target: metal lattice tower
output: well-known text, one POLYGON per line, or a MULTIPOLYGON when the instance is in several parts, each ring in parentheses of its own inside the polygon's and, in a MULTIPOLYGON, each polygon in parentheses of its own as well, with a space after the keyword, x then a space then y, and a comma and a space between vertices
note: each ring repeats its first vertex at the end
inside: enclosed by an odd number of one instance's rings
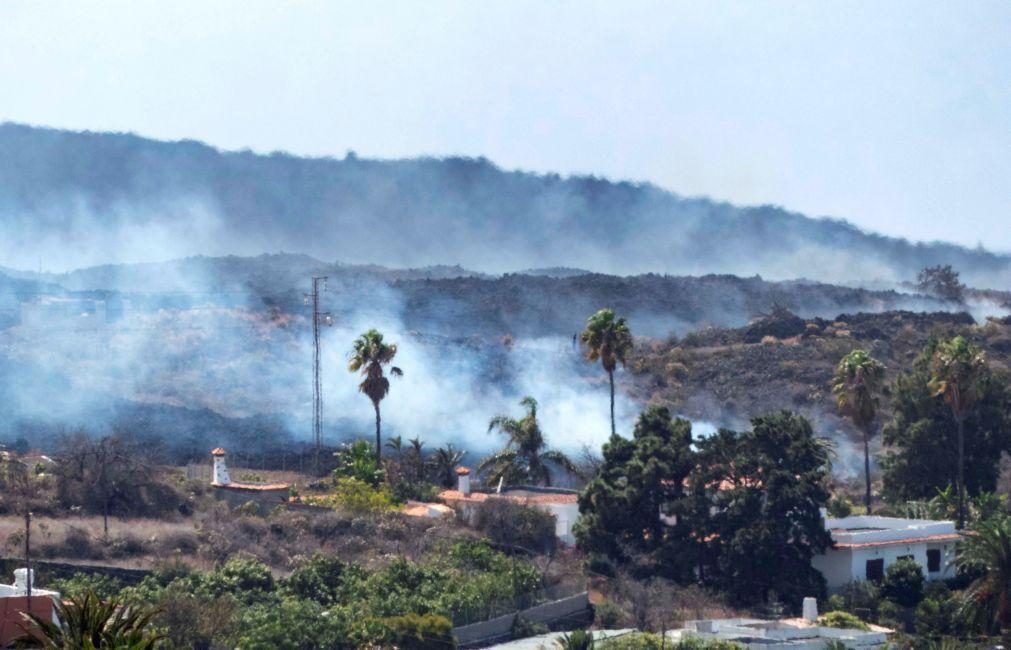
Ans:
POLYGON ((320 291, 326 291, 327 276, 313 276, 312 281, 312 289, 311 293, 304 294, 305 304, 312 306, 313 343, 314 349, 313 372, 313 439, 315 447, 315 467, 317 474, 319 470, 320 453, 322 445, 322 407, 320 333, 321 324, 332 325, 332 315, 328 312, 319 312, 320 291))

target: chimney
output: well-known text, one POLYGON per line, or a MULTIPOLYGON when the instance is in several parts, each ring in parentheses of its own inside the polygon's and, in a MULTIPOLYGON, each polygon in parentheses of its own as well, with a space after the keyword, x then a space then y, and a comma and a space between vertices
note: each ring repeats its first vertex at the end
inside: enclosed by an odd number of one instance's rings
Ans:
POLYGON ((458 491, 465 496, 470 496, 471 492, 470 479, 470 469, 462 466, 457 468, 456 472, 458 479, 458 491))
POLYGON ((806 597, 803 599, 802 612, 802 617, 807 621, 814 623, 818 622, 818 607, 816 598, 812 597, 806 597))
POLYGON ((16 592, 23 594, 27 592, 29 581, 34 589, 34 571, 27 568, 19 568, 14 571, 15 580, 14 585, 16 592))
POLYGON ((218 447, 211 451, 213 459, 213 471, 212 486, 228 486, 231 482, 225 460, 226 453, 223 448, 218 447))

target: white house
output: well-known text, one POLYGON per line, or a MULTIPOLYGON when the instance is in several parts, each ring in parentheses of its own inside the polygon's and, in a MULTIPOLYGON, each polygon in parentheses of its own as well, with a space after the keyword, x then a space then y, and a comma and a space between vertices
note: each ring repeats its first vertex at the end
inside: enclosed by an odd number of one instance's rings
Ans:
POLYGON ((556 488, 532 487, 503 487, 495 492, 473 492, 470 483, 470 470, 464 466, 457 469, 458 485, 456 490, 445 490, 438 495, 441 500, 458 512, 465 521, 472 522, 479 505, 490 500, 502 499, 521 505, 537 508, 554 516, 556 537, 565 544, 572 545, 576 542, 572 529, 579 515, 578 504, 578 496, 575 491, 556 488))
POLYGON ((825 524, 832 536, 835 546, 813 559, 812 563, 825 577, 829 590, 835 590, 849 582, 865 580, 880 580, 888 566, 901 559, 912 559, 920 565, 927 580, 937 580, 952 577, 955 544, 960 537, 953 522, 873 516, 852 516, 844 518, 825 518, 825 524))

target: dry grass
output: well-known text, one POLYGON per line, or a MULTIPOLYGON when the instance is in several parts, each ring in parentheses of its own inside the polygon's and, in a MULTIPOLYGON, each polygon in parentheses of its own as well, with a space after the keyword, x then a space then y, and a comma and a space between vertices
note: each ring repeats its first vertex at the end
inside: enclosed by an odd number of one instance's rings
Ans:
MULTIPOLYGON (((188 520, 170 521, 147 519, 133 519, 123 520, 109 517, 109 540, 104 539, 102 518, 97 516, 59 518, 37 517, 32 520, 31 543, 33 556, 56 561, 80 561, 132 568, 150 568, 174 554, 191 559, 198 546, 198 534, 193 522, 188 520)), ((7 556, 19 556, 24 550, 24 521, 19 516, 0 516, 0 541, 7 556)))

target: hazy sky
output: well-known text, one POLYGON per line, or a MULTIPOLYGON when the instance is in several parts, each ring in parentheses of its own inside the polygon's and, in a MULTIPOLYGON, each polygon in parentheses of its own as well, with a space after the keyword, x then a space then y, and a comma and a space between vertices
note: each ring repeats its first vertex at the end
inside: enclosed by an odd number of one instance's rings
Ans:
POLYGON ((648 2, 472 1, 336 2, 86 1, 54 2, 3 0, 0 4, 0 119, 75 129, 128 131, 163 139, 197 138, 224 148, 340 155, 352 148, 362 156, 483 155, 505 167, 648 180, 685 195, 706 195, 742 204, 775 203, 813 215, 841 216, 869 229, 921 240, 941 239, 1011 251, 1011 1, 982 2, 648 2))

